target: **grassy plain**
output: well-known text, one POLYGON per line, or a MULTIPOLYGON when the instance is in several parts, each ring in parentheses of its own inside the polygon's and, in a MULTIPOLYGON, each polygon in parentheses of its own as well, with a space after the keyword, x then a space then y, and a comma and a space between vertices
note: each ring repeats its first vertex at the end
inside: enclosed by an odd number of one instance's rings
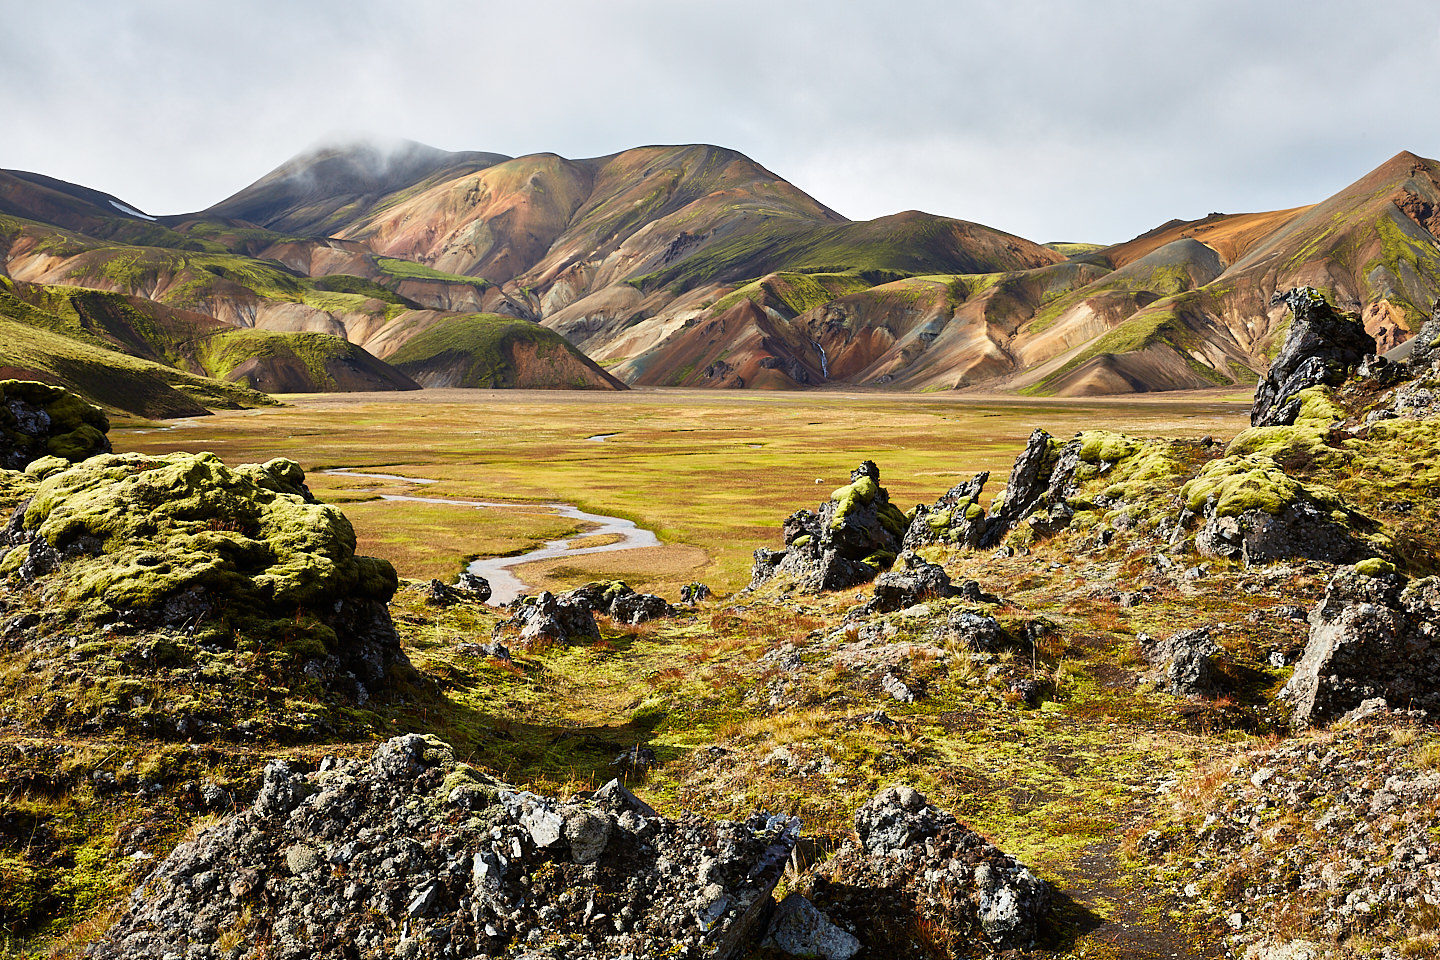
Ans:
POLYGON ((904 510, 985 469, 993 473, 987 494, 997 491, 1034 426, 1060 436, 1101 426, 1138 436, 1229 437, 1244 427, 1248 406, 1216 392, 1140 400, 1046 401, 834 392, 720 394, 712 391, 638 390, 620 394, 538 391, 428 390, 414 393, 290 396, 286 408, 216 413, 163 432, 113 431, 115 448, 150 452, 210 450, 233 464, 286 456, 300 462, 317 497, 346 504, 364 550, 392 560, 403 577, 455 576, 468 556, 512 554, 563 532, 552 520, 518 521, 508 512, 402 502, 357 503, 382 493, 442 498, 571 503, 587 511, 628 518, 656 532, 666 547, 549 561, 520 569, 521 578, 540 586, 617 577, 673 597, 680 583, 699 579, 726 593, 746 584, 753 549, 778 543, 779 522, 794 510, 816 506, 862 458, 876 460, 893 501, 904 510), (363 481, 320 473, 337 467, 435 479, 428 485, 363 481))

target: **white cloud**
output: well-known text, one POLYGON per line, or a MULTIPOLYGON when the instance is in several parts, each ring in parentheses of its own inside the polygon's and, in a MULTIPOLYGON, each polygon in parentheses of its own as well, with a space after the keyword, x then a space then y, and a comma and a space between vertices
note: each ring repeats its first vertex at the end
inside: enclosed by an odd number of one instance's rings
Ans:
POLYGON ((30 169, 106 190, 151 213, 200 208, 222 199, 313 142, 358 133, 411 138, 446 148, 595 156, 646 143, 707 141, 741 150, 848 216, 869 217, 912 207, 983 222, 1037 239, 1120 240, 1174 217, 1317 201, 1402 149, 1440 154, 1429 101, 1440 77, 1440 8, 1423 0, 1278 0, 1167 0, 860 2, 662 0, 380 3, 364 0, 224 4, 0 0, 0 89, 6 96, 6 126, 0 165, 30 169))

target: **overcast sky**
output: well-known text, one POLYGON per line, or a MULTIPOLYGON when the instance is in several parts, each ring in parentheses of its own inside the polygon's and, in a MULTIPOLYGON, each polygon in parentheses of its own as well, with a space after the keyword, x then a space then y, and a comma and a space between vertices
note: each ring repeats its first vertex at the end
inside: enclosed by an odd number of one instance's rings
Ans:
POLYGON ((1124 240, 1173 217, 1285 207, 1321 200, 1403 149, 1440 157, 1440 4, 1432 0, 982 0, 761 0, 507 0, 292 0, 214 3, 191 0, 0 0, 0 166, 38 171, 110 192, 152 214, 208 207, 315 143, 365 135, 409 138, 447 149, 594 156, 648 143, 711 142, 738 149, 850 218, 868 218, 912 208, 981 222, 1037 240, 1124 240))

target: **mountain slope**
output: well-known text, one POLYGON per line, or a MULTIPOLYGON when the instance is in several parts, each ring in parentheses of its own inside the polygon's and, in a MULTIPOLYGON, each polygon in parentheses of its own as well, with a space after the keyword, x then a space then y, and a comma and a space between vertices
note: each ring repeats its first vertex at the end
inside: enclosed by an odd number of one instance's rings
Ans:
POLYGON ((622 390, 626 388, 558 334, 532 322, 502 316, 479 314, 473 316, 444 318, 406 341, 386 358, 397 369, 425 387, 446 387, 587 389, 622 390))
POLYGON ((452 153, 410 141, 387 145, 360 142, 323 147, 296 157, 244 189, 206 211, 214 218, 244 220, 280 233, 326 236, 333 227, 351 221, 380 199, 428 181, 484 168, 509 159, 497 154, 473 152, 452 153))
MULTIPOLYGON (((444 373, 425 367, 419 382, 493 382, 491 341, 469 334, 448 340, 432 330, 471 315, 502 315, 544 324, 626 382, 647 385, 797 387, 837 382, 907 389, 1000 388, 1035 394, 1080 394, 1193 388, 1242 382, 1264 369, 1286 319, 1269 301, 1277 291, 1310 284, 1363 319, 1385 349, 1407 338, 1440 292, 1440 164, 1404 152, 1318 205, 1169 222, 1124 244, 1042 246, 981 225, 914 211, 853 223, 743 154, 709 145, 647 146, 593 159, 446 152, 407 142, 389 150, 353 144, 303 154, 210 210, 153 222, 105 194, 27 174, 0 176, 0 193, 24 219, 0 214, 0 271, 19 280, 114 291, 240 327, 341 337, 384 359, 429 332, 414 358, 445 355, 444 373), (470 364, 457 358, 463 343, 475 352, 470 364)), ((596 380, 582 364, 573 376, 596 380)))

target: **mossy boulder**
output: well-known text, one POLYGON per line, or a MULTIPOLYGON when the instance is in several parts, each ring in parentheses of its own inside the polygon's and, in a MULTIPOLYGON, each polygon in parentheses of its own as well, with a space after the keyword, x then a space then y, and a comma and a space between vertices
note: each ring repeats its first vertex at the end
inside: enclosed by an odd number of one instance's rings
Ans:
POLYGON ((917 504, 903 542, 903 549, 913 551, 930 544, 949 543, 967 547, 977 547, 987 526, 986 510, 978 501, 989 476, 987 471, 951 488, 932 505, 917 504))
POLYGON ((76 618, 113 619, 117 614, 130 622, 213 632, 216 642, 283 644, 300 660, 325 660, 330 673, 373 686, 402 658, 385 604, 397 588, 396 572, 386 560, 356 556, 354 529, 339 508, 314 502, 304 487, 304 472, 288 459, 230 469, 214 455, 202 453, 152 457, 134 454, 96 456, 63 471, 49 472, 8 523, 0 573, 17 589, 44 578, 47 603, 72 610, 76 618))
POLYGON ((32 462, 48 456, 75 462, 112 450, 106 434, 109 428, 108 419, 103 411, 62 388, 34 381, 0 380, 0 467, 13 470, 23 470, 32 462))
POLYGON ((1335 563, 1352 562, 1388 549, 1388 543, 1374 534, 1378 525, 1345 504, 1337 492, 1322 485, 1303 482, 1288 474, 1274 459, 1260 454, 1225 457, 1210 463, 1181 488, 1180 495, 1187 512, 1203 515, 1207 521, 1195 540, 1200 553, 1242 559, 1247 565, 1266 561, 1303 558, 1335 563))

